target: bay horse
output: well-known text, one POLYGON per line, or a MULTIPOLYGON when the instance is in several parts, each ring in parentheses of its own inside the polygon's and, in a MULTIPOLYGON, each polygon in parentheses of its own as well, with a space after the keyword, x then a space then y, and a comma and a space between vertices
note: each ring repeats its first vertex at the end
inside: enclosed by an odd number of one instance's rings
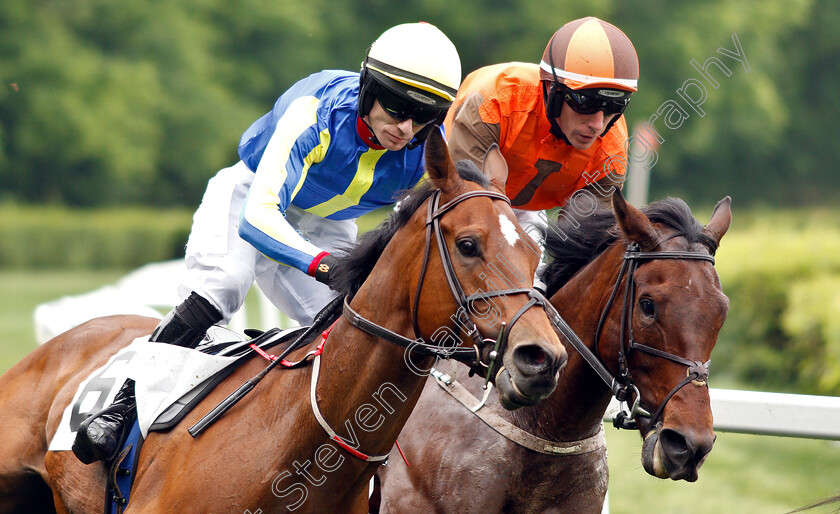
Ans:
MULTIPOLYGON (((430 378, 419 402, 398 439, 410 465, 395 460, 378 471, 380 512, 537 513, 601 512, 608 486, 607 454, 601 423, 613 394, 626 401, 616 421, 623 429, 637 426, 643 438, 642 461, 644 469, 655 477, 694 481, 715 440, 707 381, 709 358, 729 308, 713 264, 713 256, 731 221, 730 198, 720 201, 706 227, 695 220, 685 202, 676 198, 652 204, 642 212, 628 204, 617 191, 612 198, 613 212, 601 210, 586 216, 565 216, 552 225, 545 240, 546 254, 553 258, 542 276, 552 303, 580 338, 560 375, 556 391, 541 404, 511 412, 503 411, 492 398, 475 415, 449 393, 453 386, 430 378)), ((457 378, 471 394, 465 403, 475 410, 482 384, 480 380, 457 378)))
MULTIPOLYGON (((395 212, 377 229, 363 236, 348 256, 337 264, 344 276, 334 287, 352 297, 323 341, 323 352, 310 367, 267 373, 261 383, 196 439, 186 429, 266 364, 256 358, 247 361, 197 405, 175 429, 149 433, 142 447, 126 512, 367 512, 367 486, 376 468, 384 461, 421 392, 428 371, 438 356, 461 359, 497 383, 499 402, 512 408, 532 405, 551 394, 567 354, 532 287, 539 256, 517 232, 522 232, 500 186, 505 183, 507 168, 497 148, 487 154, 483 174, 476 165, 452 164, 443 138, 434 131, 426 143, 427 182, 402 197, 395 212), (488 288, 489 267, 505 264, 507 289, 488 288)), ((115 316, 96 319, 65 332, 32 352, 0 378, 0 512, 103 512, 106 467, 100 462, 85 466, 69 451, 51 452, 46 449, 64 410, 82 380, 133 339, 151 333, 159 320, 135 316, 115 316)))

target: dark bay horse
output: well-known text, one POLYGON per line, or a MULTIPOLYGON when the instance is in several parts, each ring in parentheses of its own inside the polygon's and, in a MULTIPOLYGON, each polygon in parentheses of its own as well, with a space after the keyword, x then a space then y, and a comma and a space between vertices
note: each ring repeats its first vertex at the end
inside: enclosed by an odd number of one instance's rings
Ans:
MULTIPOLYGON (((381 484, 381 512, 536 513, 601 512, 608 484, 607 454, 602 432, 602 418, 614 392, 629 391, 624 418, 625 429, 637 424, 644 441, 642 448, 643 468, 656 477, 692 481, 715 441, 707 382, 708 362, 729 307, 711 259, 731 220, 729 197, 718 204, 707 227, 700 225, 682 200, 671 199, 651 205, 642 212, 627 204, 618 192, 613 197, 613 212, 603 211, 584 217, 566 217, 547 232, 546 253, 554 259, 543 276, 552 302, 586 347, 569 351, 569 364, 561 371, 556 392, 538 405, 507 413, 491 398, 483 409, 487 424, 467 409, 434 380, 429 380, 418 404, 398 439, 410 465, 394 459, 377 473, 381 484), (512 433, 511 440, 490 427, 494 417, 503 419, 500 430, 512 433)), ((457 378, 473 395, 471 407, 479 403, 482 382, 462 375, 457 378)), ((447 365, 440 365, 441 371, 452 373, 447 365)))
MULTIPOLYGON (((367 235, 340 265, 347 271, 338 288, 352 296, 328 336, 316 366, 273 372, 195 440, 185 430, 266 365, 256 357, 243 365, 197 405, 177 427, 165 432, 150 432, 141 450, 127 512, 367 512, 367 489, 370 478, 388 454, 422 390, 426 375, 438 355, 456 357, 495 379, 500 403, 513 407, 533 405, 553 392, 558 371, 567 360, 564 348, 532 287, 538 260, 500 189, 508 170, 497 148, 487 155, 484 175, 475 165, 454 167, 442 138, 434 132, 427 142, 426 159, 430 183, 410 191, 384 225, 367 235), (500 289, 487 281, 494 266, 505 266, 505 287, 500 289), (312 404, 316 404, 322 418, 317 420, 312 404)), ((105 469, 102 463, 83 465, 68 451, 46 451, 63 411, 82 380, 133 339, 151 332, 159 320, 130 315, 95 319, 65 333, 38 348, 0 378, 0 512, 52 512, 77 512, 103 512, 105 469)), ((292 359, 312 346, 293 352, 292 359)))

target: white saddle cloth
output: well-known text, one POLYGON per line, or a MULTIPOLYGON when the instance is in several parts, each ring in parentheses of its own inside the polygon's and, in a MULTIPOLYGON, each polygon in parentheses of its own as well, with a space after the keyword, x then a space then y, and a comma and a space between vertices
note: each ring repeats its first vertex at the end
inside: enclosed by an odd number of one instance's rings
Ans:
POLYGON ((145 336, 136 339, 128 346, 117 353, 103 366, 97 369, 81 383, 71 402, 65 409, 59 427, 50 444, 49 451, 70 450, 75 436, 75 430, 87 414, 92 414, 111 404, 115 396, 125 381, 130 378, 135 380, 138 418, 142 435, 145 439, 149 428, 159 415, 182 396, 219 371, 235 361, 238 357, 222 357, 168 344, 152 343, 145 336))

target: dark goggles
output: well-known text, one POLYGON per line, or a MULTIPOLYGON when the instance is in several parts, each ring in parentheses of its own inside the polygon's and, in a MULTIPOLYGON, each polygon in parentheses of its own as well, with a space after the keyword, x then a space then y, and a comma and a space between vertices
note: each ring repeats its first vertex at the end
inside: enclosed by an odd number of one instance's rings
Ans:
POLYGON ((605 116, 609 116, 623 113, 629 103, 629 95, 622 98, 610 99, 596 93, 584 93, 580 91, 570 90, 565 90, 563 96, 566 103, 576 112, 580 114, 588 115, 603 111, 605 116))
POLYGON ((417 124, 422 125, 429 124, 439 117, 443 111, 439 109, 421 105, 401 97, 383 88, 381 92, 376 96, 379 103, 389 116, 401 122, 410 118, 417 124))

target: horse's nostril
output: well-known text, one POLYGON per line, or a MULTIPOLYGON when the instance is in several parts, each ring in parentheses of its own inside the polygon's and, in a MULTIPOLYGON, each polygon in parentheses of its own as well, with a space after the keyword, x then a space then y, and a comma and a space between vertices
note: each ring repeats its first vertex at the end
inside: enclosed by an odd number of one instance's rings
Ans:
POLYGON ((513 360, 517 367, 523 374, 532 375, 542 373, 552 369, 554 362, 553 357, 545 351, 538 345, 531 344, 518 346, 514 351, 513 356, 513 360))
POLYGON ((661 445, 667 454, 673 458, 677 458, 682 455, 684 459, 689 459, 694 455, 695 451, 694 445, 689 442, 682 434, 675 430, 669 429, 663 429, 659 435, 661 445))
POLYGON ((714 438, 696 434, 688 437, 675 429, 662 429, 659 433, 659 441, 664 467, 669 477, 674 480, 685 480, 689 482, 697 481, 699 469, 712 448, 714 438))
POLYGON ((544 363, 547 359, 544 353, 545 352, 532 352, 534 353, 530 356, 532 357, 532 362, 535 364, 540 364, 544 363))

